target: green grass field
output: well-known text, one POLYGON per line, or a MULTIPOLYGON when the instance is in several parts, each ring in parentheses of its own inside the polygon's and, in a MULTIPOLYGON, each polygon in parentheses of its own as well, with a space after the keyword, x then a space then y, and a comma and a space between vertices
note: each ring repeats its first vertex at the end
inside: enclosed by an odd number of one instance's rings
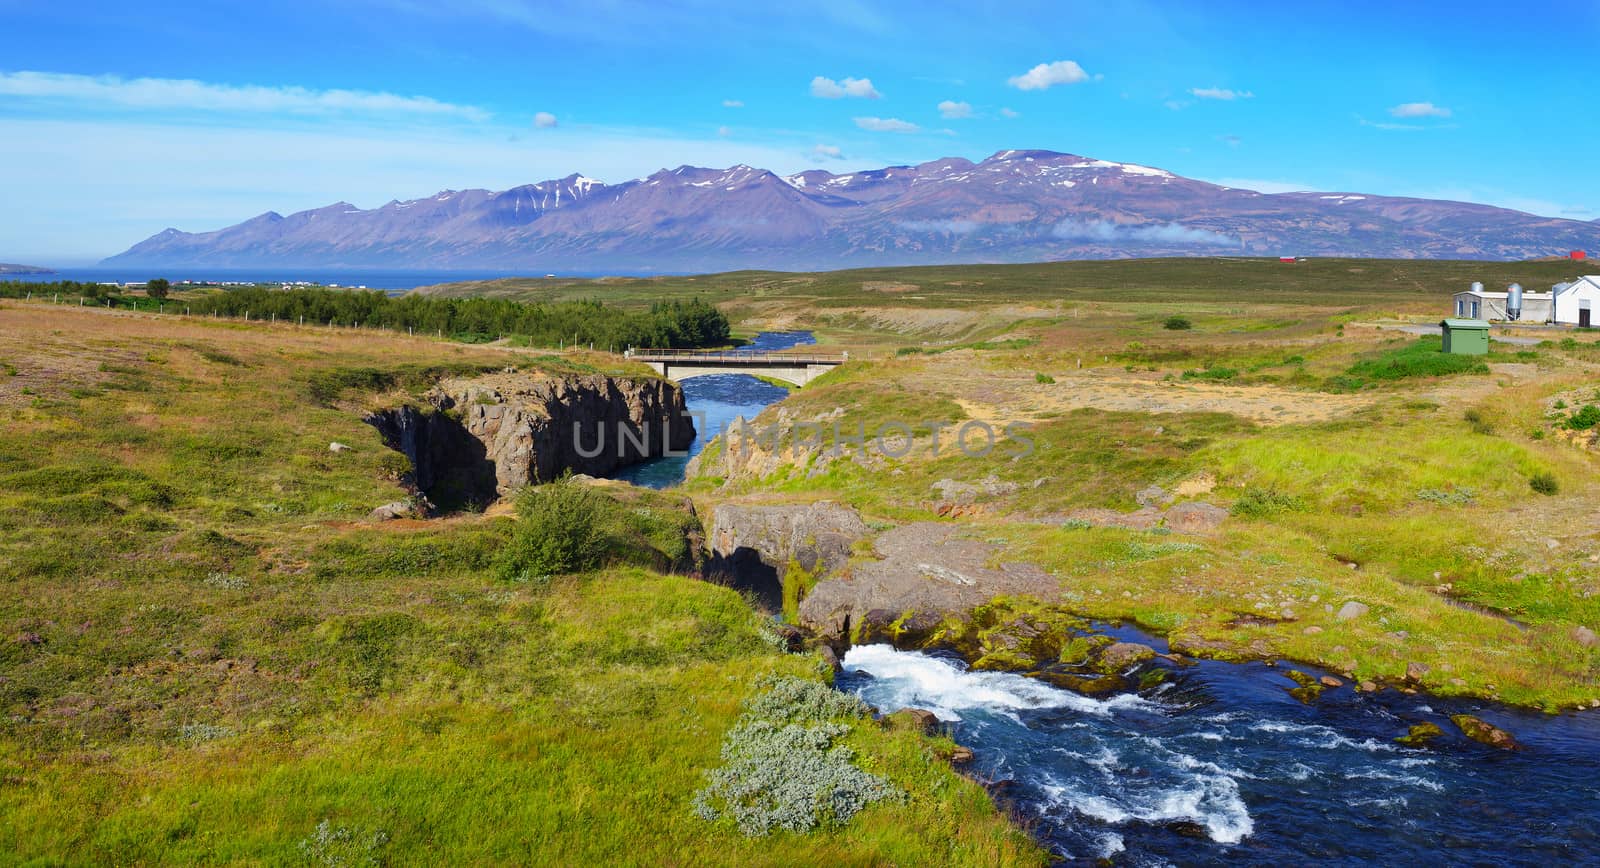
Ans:
POLYGON ((0 308, 0 354, 9 365, 0 433, 0 707, 0 849, 5 863, 580 864, 1038 864, 1042 853, 993 809, 985 793, 934 756, 949 743, 860 720, 847 738, 864 770, 888 779, 906 799, 876 804, 841 826, 755 838, 693 814, 693 796, 720 761, 718 744, 763 676, 825 677, 813 657, 780 653, 763 618, 732 590, 656 571, 683 554, 681 498, 619 488, 604 497, 605 565, 584 575, 522 581, 497 567, 515 522, 496 513, 373 526, 359 521, 369 508, 404 496, 395 479, 403 464, 358 417, 362 404, 401 400, 427 383, 415 371, 520 365, 524 370, 615 369, 605 355, 552 358, 367 333, 205 323, 18 305, 0 308))

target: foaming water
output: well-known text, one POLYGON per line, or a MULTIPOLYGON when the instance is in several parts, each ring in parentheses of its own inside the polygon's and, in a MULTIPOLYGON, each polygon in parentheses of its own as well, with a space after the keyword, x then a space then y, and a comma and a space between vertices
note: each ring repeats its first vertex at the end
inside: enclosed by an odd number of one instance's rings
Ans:
POLYGON ((1126 864, 1388 864, 1600 862, 1600 724, 1592 714, 1544 717, 1414 696, 1367 697, 1341 688, 1308 707, 1288 696, 1281 672, 1264 666, 1205 663, 1180 672, 1164 690, 1099 699, 1086 697, 1020 675, 971 671, 958 659, 877 645, 851 648, 837 684, 886 712, 911 706, 931 710, 977 755, 972 771, 1019 811, 1060 856, 1072 862, 1109 858, 1126 864), (1430 719, 1453 731, 1446 715, 1466 710, 1511 728, 1529 749, 1509 754, 1449 736, 1431 749, 1410 749, 1392 742, 1412 723, 1430 719))
MULTIPOLYGON (((696 436, 685 455, 664 457, 630 466, 614 474, 615 478, 641 486, 660 489, 673 486, 683 481, 689 461, 701 452, 710 441, 740 418, 751 419, 768 406, 787 397, 789 391, 746 374, 717 374, 687 379, 681 383, 689 411, 695 414, 696 436)), ((791 332, 762 332, 739 350, 748 352, 773 352, 816 343, 812 333, 805 331, 791 332)))

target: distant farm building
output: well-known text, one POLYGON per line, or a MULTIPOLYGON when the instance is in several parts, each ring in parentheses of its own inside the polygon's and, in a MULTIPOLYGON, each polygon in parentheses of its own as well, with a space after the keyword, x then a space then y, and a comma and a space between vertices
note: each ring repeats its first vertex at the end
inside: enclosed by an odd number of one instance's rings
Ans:
POLYGON ((1558 284, 1548 293, 1524 292, 1514 283, 1508 292, 1485 291, 1480 283, 1474 283, 1471 289, 1454 294, 1453 314, 1457 319, 1475 319, 1536 324, 1554 323, 1587 327, 1600 325, 1600 275, 1590 275, 1571 282, 1558 284))
POLYGON ((1511 292, 1492 292, 1484 290, 1482 284, 1474 282, 1469 290, 1456 293, 1454 300, 1454 316, 1459 319, 1509 321, 1544 323, 1551 321, 1554 297, 1549 293, 1532 293, 1524 292, 1514 284, 1511 292), (1520 305, 1514 303, 1514 296, 1520 299, 1520 305))
POLYGON ((1581 261, 1586 259, 1587 255, 1585 250, 1574 250, 1569 253, 1569 259, 1577 261, 1581 261))
POLYGON ((1558 284, 1553 288, 1554 302, 1553 322, 1588 327, 1599 324, 1593 312, 1600 308, 1600 275, 1588 275, 1570 283, 1558 284))

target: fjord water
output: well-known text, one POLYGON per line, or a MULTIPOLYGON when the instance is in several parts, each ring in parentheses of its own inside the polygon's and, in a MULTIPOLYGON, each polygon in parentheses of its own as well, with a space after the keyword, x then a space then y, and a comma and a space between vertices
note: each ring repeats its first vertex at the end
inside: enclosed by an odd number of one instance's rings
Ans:
POLYGON ((1340 687, 1310 706, 1289 697, 1281 668, 1202 661, 1153 691, 1096 700, 1016 674, 972 671, 956 659, 874 645, 850 649, 837 684, 885 712, 913 706, 933 711, 976 756, 971 772, 988 782, 1065 861, 1082 863, 1111 856, 1114 864, 1156 865, 1259 864, 1600 864, 1600 718, 1593 713, 1547 716, 1392 692, 1371 696, 1340 687), (1448 713, 1471 712, 1512 731, 1526 749, 1507 753, 1458 738, 1448 713), (1392 740, 1424 719, 1438 723, 1447 735, 1429 748, 1404 748, 1392 740))
MULTIPOLYGON (((695 415, 696 436, 685 455, 664 457, 630 466, 614 474, 615 478, 638 485, 658 489, 673 486, 683 481, 687 464, 713 439, 738 418, 751 419, 763 409, 787 396, 787 390, 745 374, 719 374, 691 378, 681 383, 689 411, 695 415)), ((816 343, 810 331, 762 332, 739 349, 744 352, 773 352, 816 343)))

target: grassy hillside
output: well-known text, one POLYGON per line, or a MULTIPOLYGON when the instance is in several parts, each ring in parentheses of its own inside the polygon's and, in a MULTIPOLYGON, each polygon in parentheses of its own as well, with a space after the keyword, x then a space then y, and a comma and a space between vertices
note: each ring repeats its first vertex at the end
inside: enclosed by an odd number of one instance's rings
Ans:
POLYGON ((498 562, 515 523, 497 514, 367 525, 366 510, 404 496, 395 479, 403 464, 358 417, 360 406, 406 399, 439 370, 618 370, 617 358, 583 353, 556 358, 367 332, 208 322, 10 303, 0 305, 0 646, 0 861, 49 863, 573 864, 1038 863, 1040 852, 996 812, 983 792, 934 757, 945 743, 858 719, 845 722, 860 766, 901 793, 835 828, 754 838, 695 816, 693 801, 746 699, 772 674, 822 679, 814 659, 777 650, 768 624, 731 590, 649 569, 673 558, 669 528, 683 526, 680 498, 619 490, 606 495, 610 558, 597 572, 537 581, 502 580, 498 562))

